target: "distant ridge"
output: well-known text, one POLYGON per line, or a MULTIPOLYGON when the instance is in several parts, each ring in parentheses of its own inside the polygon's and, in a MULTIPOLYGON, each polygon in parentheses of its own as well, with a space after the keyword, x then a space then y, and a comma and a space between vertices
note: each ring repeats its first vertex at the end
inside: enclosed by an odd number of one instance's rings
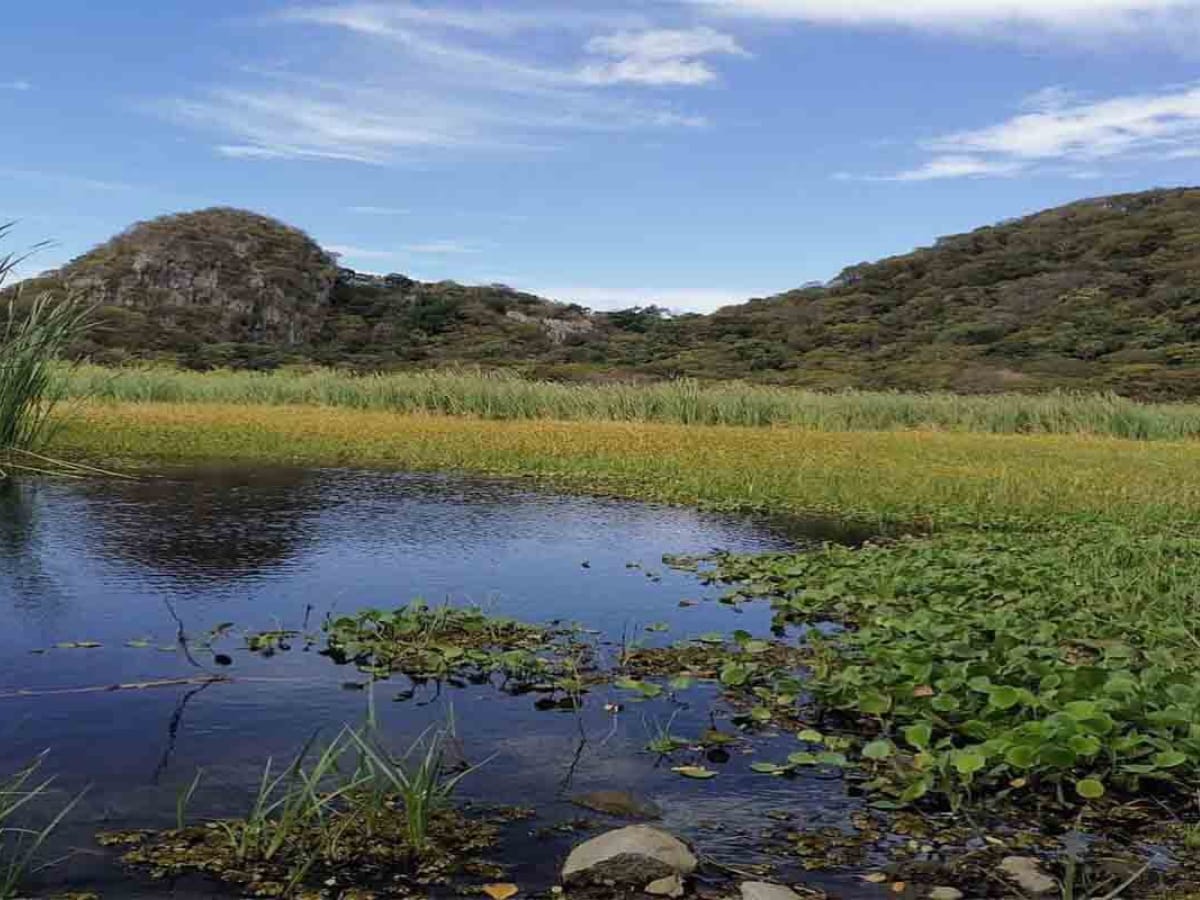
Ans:
POLYGON ((1135 397, 1200 398, 1200 188, 1174 188, 1090 199, 938 241, 932 246, 881 261, 850 266, 834 280, 701 315, 669 316, 654 307, 599 314, 497 285, 426 284, 398 275, 365 275, 344 268, 300 231, 255 213, 215 208, 143 222, 30 286, 81 294, 102 306, 105 325, 81 352, 103 362, 157 357, 200 368, 222 365, 268 367, 301 361, 373 369, 464 364, 518 368, 533 375, 556 378, 730 378, 828 388, 948 389, 965 392, 1069 390, 1112 391, 1135 397))

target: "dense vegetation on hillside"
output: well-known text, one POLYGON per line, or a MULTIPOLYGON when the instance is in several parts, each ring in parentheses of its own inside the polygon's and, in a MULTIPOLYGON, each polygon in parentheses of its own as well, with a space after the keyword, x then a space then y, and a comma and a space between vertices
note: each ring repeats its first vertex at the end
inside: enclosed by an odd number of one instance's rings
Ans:
POLYGON ((400 275, 370 276, 340 269, 306 235, 261 216, 221 208, 143 223, 32 286, 70 289, 101 304, 105 325, 83 351, 102 363, 157 356, 198 368, 221 366, 268 368, 292 362, 316 362, 368 370, 467 363, 520 369, 553 378, 703 377, 837 388, 947 389, 970 392, 1061 388, 1116 391, 1133 397, 1200 397, 1200 189, 1174 189, 1089 200, 956 236, 906 255, 850 267, 833 281, 703 315, 670 316, 653 307, 606 314, 541 299, 500 285, 469 287, 450 282, 423 284, 400 275))
POLYGON ((727 309, 664 331, 687 348, 669 357, 680 369, 729 376, 750 370, 809 385, 915 388, 946 387, 969 391, 1063 386, 1113 389, 1134 395, 1200 396, 1200 190, 1180 189, 1084 201, 1027 218, 939 240, 935 246, 903 256, 848 268, 830 286, 797 291, 727 309))

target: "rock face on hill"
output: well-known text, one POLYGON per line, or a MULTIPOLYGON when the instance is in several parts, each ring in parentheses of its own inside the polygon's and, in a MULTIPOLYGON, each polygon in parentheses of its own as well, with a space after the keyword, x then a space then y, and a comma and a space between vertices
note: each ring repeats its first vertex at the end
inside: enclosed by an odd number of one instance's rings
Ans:
POLYGON ((167 346, 174 337, 213 342, 263 342, 295 347, 311 341, 323 323, 338 271, 332 258, 304 233, 265 216, 233 209, 215 208, 140 223, 64 267, 55 277, 64 288, 107 310, 127 332, 167 346))

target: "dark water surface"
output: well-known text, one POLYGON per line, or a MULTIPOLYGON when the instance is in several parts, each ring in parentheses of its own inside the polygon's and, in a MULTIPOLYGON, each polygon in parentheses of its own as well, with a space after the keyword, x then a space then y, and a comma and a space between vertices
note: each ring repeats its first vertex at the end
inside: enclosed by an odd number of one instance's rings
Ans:
MULTIPOLYGON (((359 675, 301 647, 264 659, 242 649, 241 632, 318 625, 327 613, 400 605, 416 598, 474 604, 530 622, 576 620, 616 641, 625 633, 664 643, 737 627, 762 635, 770 622, 766 607, 731 608, 712 602, 721 592, 662 565, 663 554, 781 549, 806 540, 843 537, 829 525, 779 524, 654 505, 548 495, 511 483, 458 478, 319 470, 191 470, 135 481, 31 482, 0 492, 0 772, 10 771, 44 749, 63 795, 91 786, 56 848, 80 851, 51 875, 57 883, 97 889, 106 897, 219 896, 203 885, 156 885, 131 878, 89 840, 96 829, 173 825, 176 794, 202 766, 205 775, 191 810, 196 815, 236 815, 245 809, 266 757, 287 758, 319 727, 328 734, 365 716, 365 693, 344 688, 359 675), (192 636, 227 622, 235 626, 219 649, 232 655, 234 683, 89 693, 53 691, 203 675, 174 645, 179 624, 192 636), (63 642, 99 642, 98 649, 57 649, 63 642), (653 622, 671 626, 663 634, 644 631, 653 622), (683 609, 681 598, 709 601, 683 609)), ((749 774, 750 753, 737 751, 712 782, 686 781, 643 750, 655 725, 674 715, 673 733, 696 736, 709 725, 708 691, 693 690, 682 708, 663 701, 627 705, 614 717, 603 706, 621 692, 595 691, 580 714, 536 711, 533 697, 510 697, 488 688, 420 690, 410 703, 390 702, 406 680, 382 684, 376 693, 384 733, 397 748, 453 713, 467 759, 495 758, 462 785, 463 799, 535 807, 540 818, 514 827, 499 858, 514 865, 513 880, 532 890, 549 886, 572 839, 536 840, 532 830, 581 815, 564 798, 580 791, 615 788, 638 791, 662 805, 665 827, 687 836, 716 858, 744 863, 751 835, 768 826, 767 810, 800 812, 810 827, 842 824, 853 805, 840 781, 816 777, 786 782, 749 774)), ((776 757, 796 749, 783 738, 776 757)), ((211 653, 195 660, 211 668, 211 653)))

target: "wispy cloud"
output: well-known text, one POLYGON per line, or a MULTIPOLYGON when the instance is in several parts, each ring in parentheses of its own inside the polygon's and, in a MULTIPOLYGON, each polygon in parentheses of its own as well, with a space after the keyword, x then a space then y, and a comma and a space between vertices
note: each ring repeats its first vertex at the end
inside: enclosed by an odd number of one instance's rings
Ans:
MULTIPOLYGON (((914 182, 961 178, 1004 177, 1017 175, 1024 169, 1020 163, 991 160, 971 156, 957 155, 937 156, 922 165, 893 174, 880 176, 867 176, 864 180, 874 180, 908 182, 914 182)), ((840 172, 840 177, 854 179, 854 177, 840 172)))
POLYGON ((1177 159, 1194 152, 1200 140, 1200 84, 1149 93, 1084 102, 1057 89, 1053 93, 1039 92, 1026 107, 1035 109, 983 128, 949 133, 921 145, 932 157, 920 166, 890 175, 867 177, 884 180, 917 181, 952 178, 1008 176, 1067 166, 1066 174, 1097 171, 1102 165, 1116 161, 1177 159))
POLYGON ((397 254, 395 250, 383 250, 367 248, 343 244, 325 245, 325 250, 340 257, 346 257, 364 260, 384 260, 396 258, 397 254))
POLYGON ((325 246, 326 250, 342 257, 376 261, 397 259, 407 256, 438 255, 462 255, 480 253, 476 246, 463 241, 446 239, 403 244, 393 249, 384 249, 368 248, 346 244, 336 244, 325 246))
POLYGON ((356 205, 347 207, 347 211, 357 214, 375 216, 401 216, 410 214, 410 210, 403 208, 382 206, 366 205, 356 205))
POLYGON ((733 38, 711 28, 655 29, 641 15, 563 10, 556 6, 520 12, 485 8, 349 2, 291 8, 262 24, 277 31, 281 43, 297 37, 288 68, 246 67, 223 83, 194 96, 172 100, 159 107, 175 119, 220 135, 216 152, 237 159, 349 160, 377 164, 431 156, 442 151, 543 152, 560 146, 575 133, 692 128, 706 125, 703 117, 635 89, 646 86, 703 84, 717 77, 707 57, 745 53, 733 38))
POLYGON ((402 249, 405 253, 427 255, 453 255, 474 254, 480 252, 478 248, 459 241, 449 240, 434 241, 404 245, 402 249))
POLYGON ((628 31, 594 37, 586 46, 588 52, 608 59, 587 64, 580 70, 580 78, 586 82, 600 85, 626 83, 649 85, 674 85, 689 86, 706 84, 717 80, 718 74, 705 57, 715 55, 749 56, 733 36, 705 27, 683 30, 660 29, 635 32, 628 31))
POLYGON ((31 91, 33 85, 28 81, 20 79, 16 80, 0 81, 0 90, 5 90, 21 92, 31 91))
POLYGON ((562 302, 579 304, 592 309, 609 311, 639 306, 655 305, 675 311, 698 312, 710 312, 725 306, 742 303, 754 296, 764 296, 766 292, 719 290, 708 288, 668 288, 581 286, 554 286, 529 288, 532 293, 562 302))
POLYGON ((37 182, 50 185, 102 192, 115 192, 132 190, 132 186, 126 183, 57 172, 50 172, 19 167, 7 167, 0 167, 0 179, 15 179, 37 182))
POLYGON ((1200 29, 1200 2, 1196 0, 910 0, 901 3, 894 0, 704 0, 688 0, 695 5, 723 14, 856 27, 895 27, 1009 36, 1034 28, 1047 33, 1110 35, 1156 34, 1170 38, 1182 28, 1194 33, 1200 29))

